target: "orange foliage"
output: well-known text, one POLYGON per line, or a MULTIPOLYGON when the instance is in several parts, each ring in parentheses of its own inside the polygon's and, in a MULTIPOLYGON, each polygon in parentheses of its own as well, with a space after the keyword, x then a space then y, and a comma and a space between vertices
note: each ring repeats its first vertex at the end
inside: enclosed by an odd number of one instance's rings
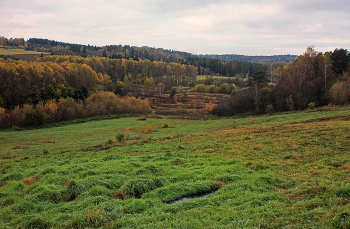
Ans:
POLYGON ((22 107, 17 106, 13 110, 7 111, 3 108, 0 108, 0 128, 7 128, 14 126, 22 127, 26 125, 26 114, 34 109, 41 111, 44 114, 46 122, 54 122, 85 117, 91 117, 103 115, 120 114, 126 113, 135 114, 144 114, 152 112, 149 101, 135 98, 136 97, 120 97, 111 92, 100 92, 93 94, 84 101, 86 102, 75 101, 71 98, 61 98, 58 102, 54 100, 50 100, 45 105, 43 102, 39 102, 35 108, 33 106, 25 105, 22 107))

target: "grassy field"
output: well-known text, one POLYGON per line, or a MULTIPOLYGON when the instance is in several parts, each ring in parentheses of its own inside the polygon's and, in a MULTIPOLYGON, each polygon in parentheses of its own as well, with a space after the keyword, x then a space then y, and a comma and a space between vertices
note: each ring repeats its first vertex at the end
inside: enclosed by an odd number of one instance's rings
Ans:
POLYGON ((0 132, 1 167, 0 180, 0 228, 7 228, 350 228, 350 222, 350 108, 331 108, 321 111, 313 111, 236 119, 228 118, 208 120, 148 119, 144 121, 131 118, 97 121, 32 130, 0 132), (168 204, 173 200, 218 189, 214 195, 174 204, 168 204))
POLYGON ((200 80, 208 78, 212 78, 217 77, 215 78, 224 79, 231 78, 233 77, 219 76, 205 75, 197 75, 197 80, 200 80))
MULTIPOLYGON (((25 54, 41 54, 41 52, 32 51, 23 49, 8 49, 0 48, 0 55, 5 55, 3 56, 8 55, 25 54)), ((50 54, 45 52, 42 54, 50 54)))

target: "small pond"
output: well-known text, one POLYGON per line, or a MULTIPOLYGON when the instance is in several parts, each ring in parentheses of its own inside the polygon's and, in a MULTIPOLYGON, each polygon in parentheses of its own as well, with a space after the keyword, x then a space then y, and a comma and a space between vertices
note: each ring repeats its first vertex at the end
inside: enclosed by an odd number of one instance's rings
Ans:
POLYGON ((173 204, 180 203, 195 199, 200 198, 204 198, 215 194, 217 190, 213 191, 211 191, 198 194, 194 194, 189 196, 186 196, 176 200, 165 202, 168 204, 173 204))

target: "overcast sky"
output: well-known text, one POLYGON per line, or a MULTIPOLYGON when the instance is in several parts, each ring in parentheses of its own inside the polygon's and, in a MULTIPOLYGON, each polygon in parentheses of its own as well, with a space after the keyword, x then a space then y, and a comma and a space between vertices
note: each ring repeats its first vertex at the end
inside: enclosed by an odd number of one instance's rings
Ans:
POLYGON ((350 0, 344 0, 228 0, 60 0, 0 0, 0 36, 16 38, 43 38, 70 43, 87 44, 100 46, 116 44, 139 46, 147 46, 170 49, 198 54, 236 54, 253 55, 302 54, 308 46, 314 46, 318 52, 332 51, 336 48, 350 49, 350 0))

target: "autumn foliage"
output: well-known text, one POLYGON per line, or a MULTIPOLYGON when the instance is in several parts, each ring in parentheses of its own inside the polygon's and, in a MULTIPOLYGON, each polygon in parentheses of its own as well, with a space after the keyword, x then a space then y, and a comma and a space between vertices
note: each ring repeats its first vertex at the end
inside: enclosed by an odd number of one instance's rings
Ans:
MULTIPOLYGON (((306 109, 311 107, 324 106, 330 103, 335 104, 343 105, 350 102, 350 72, 348 65, 350 58, 350 54, 347 50, 337 49, 330 53, 322 53, 315 51, 313 47, 309 47, 304 54, 284 68, 280 68, 279 74, 279 78, 269 83, 267 81, 263 83, 249 84, 249 80, 246 88, 241 88, 230 98, 221 100, 218 105, 213 110, 213 114, 220 115, 231 115, 248 112, 253 113, 270 113, 273 111, 289 111, 306 109)), ((254 75, 250 79, 254 79, 254 75)), ((199 87, 204 85, 196 85, 199 87)))
POLYGON ((11 110, 7 110, 3 108, 0 108, 0 128, 10 128, 14 126, 22 127, 27 126, 38 126, 46 123, 50 123, 60 121, 104 115, 121 114, 129 113, 132 114, 145 114, 151 112, 150 104, 148 100, 144 100, 133 97, 120 97, 111 92, 101 92, 93 94, 84 101, 76 101, 71 98, 62 98, 57 101, 53 100, 47 101, 46 103, 40 102, 35 106, 31 105, 17 106, 11 110))

